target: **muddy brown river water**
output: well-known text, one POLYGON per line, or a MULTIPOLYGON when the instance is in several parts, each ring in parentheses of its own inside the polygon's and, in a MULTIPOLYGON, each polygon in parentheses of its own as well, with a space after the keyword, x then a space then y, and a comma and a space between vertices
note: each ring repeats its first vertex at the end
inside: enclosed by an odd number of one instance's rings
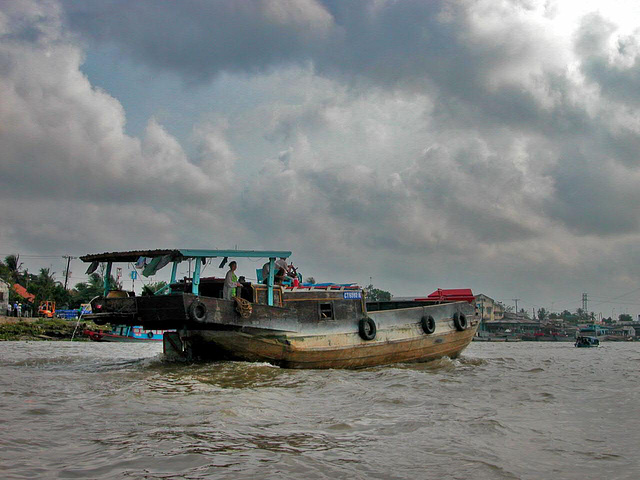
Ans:
POLYGON ((0 342, 0 479, 177 479, 265 479, 274 478, 335 479, 640 479, 640 343, 605 343, 599 349, 577 349, 570 343, 472 343, 459 360, 444 359, 425 364, 388 366, 356 371, 299 371, 252 363, 180 364, 162 362, 160 345, 75 343, 65 342, 0 342))

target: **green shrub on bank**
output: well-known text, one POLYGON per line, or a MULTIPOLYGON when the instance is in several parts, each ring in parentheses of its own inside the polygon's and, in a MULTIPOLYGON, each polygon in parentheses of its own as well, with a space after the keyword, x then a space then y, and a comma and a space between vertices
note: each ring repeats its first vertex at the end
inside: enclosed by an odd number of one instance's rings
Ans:
MULTIPOLYGON (((40 319, 32 323, 22 322, 3 324, 0 325, 0 340, 36 340, 59 339, 70 339, 76 327, 76 322, 59 319, 40 319)), ((86 325, 81 323, 78 327, 76 333, 76 338, 83 340, 82 331, 86 325)))
POLYGON ((22 339, 26 337, 29 338, 34 336, 37 329, 34 324, 28 323, 12 323, 8 324, 0 324, 0 340, 18 340, 22 339))

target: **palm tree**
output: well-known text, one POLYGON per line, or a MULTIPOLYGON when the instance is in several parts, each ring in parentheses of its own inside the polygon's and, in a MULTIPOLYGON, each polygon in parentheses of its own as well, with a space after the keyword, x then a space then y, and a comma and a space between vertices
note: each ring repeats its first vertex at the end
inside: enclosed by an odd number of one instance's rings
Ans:
POLYGON ((98 273, 94 273, 89 276, 89 282, 82 282, 75 285, 75 294, 74 296, 77 303, 86 303, 97 296, 103 295, 104 291, 104 285, 102 277, 98 273))
POLYGON ((11 254, 6 256, 4 262, 8 270, 9 280, 12 284, 17 283, 20 277, 20 271, 23 264, 19 260, 19 255, 15 254, 11 254))
MULTIPOLYGON (((73 292, 73 302, 79 305, 83 303, 88 303, 92 298, 104 295, 104 281, 102 276, 98 273, 93 273, 89 275, 89 281, 85 282, 77 283, 73 292)), ((110 285, 116 289, 121 289, 122 287, 121 283, 116 282, 115 278, 111 275, 110 280, 110 285)))
POLYGON ((163 281, 158 281, 160 282, 152 282, 148 284, 143 286, 143 289, 141 295, 144 296, 152 296, 156 293, 155 292, 159 290, 167 285, 167 282, 163 281))
POLYGON ((35 300, 34 304, 37 306, 42 300, 56 300, 56 287, 59 282, 56 281, 54 277, 54 272, 51 272, 50 268, 41 268, 38 275, 31 283, 28 290, 35 295, 35 300))

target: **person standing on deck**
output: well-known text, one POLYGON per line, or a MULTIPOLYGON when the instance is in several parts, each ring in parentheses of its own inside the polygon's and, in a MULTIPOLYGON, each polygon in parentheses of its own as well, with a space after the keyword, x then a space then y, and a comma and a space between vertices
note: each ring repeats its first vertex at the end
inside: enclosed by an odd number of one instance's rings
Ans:
POLYGON ((242 284, 238 282, 238 277, 234 274, 238 264, 234 261, 229 262, 229 270, 226 275, 225 278, 223 290, 223 299, 232 300, 236 295, 236 289, 242 287, 242 284))
MULTIPOLYGON (((282 257, 274 261, 274 284, 282 284, 282 281, 284 278, 288 269, 286 258, 282 257)), ((262 271, 263 279, 263 283, 267 285, 269 273, 270 261, 264 264, 262 271)))

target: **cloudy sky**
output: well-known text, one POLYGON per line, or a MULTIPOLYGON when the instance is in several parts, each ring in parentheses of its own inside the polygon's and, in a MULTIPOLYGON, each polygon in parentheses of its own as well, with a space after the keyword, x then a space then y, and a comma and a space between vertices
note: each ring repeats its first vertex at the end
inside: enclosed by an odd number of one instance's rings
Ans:
MULTIPOLYGON (((441 287, 467 287, 501 300, 522 299, 519 306, 574 310, 588 291, 595 312, 640 312, 640 252, 640 3, 627 1, 506 0, 423 1, 258 0, 254 1, 0 0, 0 254, 20 253, 31 270, 50 265, 61 274, 62 256, 116 250, 163 247, 289 249, 303 273, 322 281, 372 283, 397 295, 420 295, 441 287)), ((245 260, 239 271, 250 278, 257 265, 245 260)), ((74 282, 82 279, 83 266, 76 260, 74 282)))

